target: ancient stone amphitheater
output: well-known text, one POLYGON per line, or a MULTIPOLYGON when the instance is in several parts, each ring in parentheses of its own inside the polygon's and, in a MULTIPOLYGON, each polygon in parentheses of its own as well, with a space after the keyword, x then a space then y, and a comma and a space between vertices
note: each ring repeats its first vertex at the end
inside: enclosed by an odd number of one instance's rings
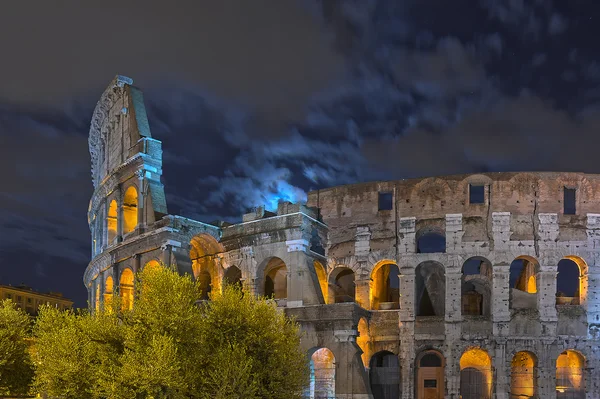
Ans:
POLYGON ((129 78, 117 76, 104 92, 94 112, 89 138, 94 188, 88 215, 93 241, 93 255, 83 277, 92 309, 117 294, 123 298, 123 306, 133 306, 133 275, 145 266, 163 262, 195 277, 207 292, 219 290, 225 281, 242 285, 252 293, 269 296, 286 313, 297 318, 303 330, 303 344, 311 359, 311 382, 305 396, 312 398, 600 398, 600 175, 577 173, 489 173, 358 184, 309 192, 307 205, 280 203, 275 213, 259 209, 243 216, 242 223, 212 225, 168 214, 161 177, 162 169, 161 142, 151 137, 142 95, 129 78))

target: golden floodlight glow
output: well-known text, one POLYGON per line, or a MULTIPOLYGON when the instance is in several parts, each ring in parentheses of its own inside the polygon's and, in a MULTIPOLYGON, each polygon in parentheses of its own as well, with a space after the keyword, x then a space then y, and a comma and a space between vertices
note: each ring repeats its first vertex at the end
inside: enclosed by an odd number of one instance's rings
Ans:
POLYGON ((121 310, 130 310, 133 308, 134 294, 134 279, 133 272, 127 268, 121 273, 119 291, 122 302, 121 303, 121 310))
POLYGON ((321 263, 317 261, 314 261, 313 263, 315 270, 319 283, 324 300, 324 303, 327 304, 328 302, 328 292, 327 275, 325 269, 321 263))
POLYGON ((126 191, 124 196, 123 203, 123 234, 126 234, 134 230, 138 223, 138 194, 136 189, 134 186, 130 186, 126 191))

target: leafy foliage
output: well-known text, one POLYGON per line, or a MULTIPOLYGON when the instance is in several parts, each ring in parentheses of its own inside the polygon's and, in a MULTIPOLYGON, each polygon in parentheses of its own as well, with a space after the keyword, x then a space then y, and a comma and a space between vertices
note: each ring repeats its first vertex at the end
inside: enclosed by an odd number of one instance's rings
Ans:
POLYGON ((38 390, 63 398, 160 399, 207 398, 300 398, 309 376, 308 359, 301 350, 298 326, 287 318, 271 302, 244 293, 238 288, 226 286, 222 293, 213 293, 210 302, 200 302, 200 287, 188 276, 181 276, 175 271, 162 267, 145 269, 137 276, 135 305, 132 310, 121 310, 118 298, 114 298, 108 307, 93 314, 86 313, 60 312, 52 308, 43 308, 35 328, 37 365, 35 385, 38 390))
POLYGON ((28 346, 27 340, 31 325, 30 319, 28 315, 16 307, 15 303, 10 300, 0 301, 0 395, 22 395, 28 393, 33 375, 33 367, 28 346))

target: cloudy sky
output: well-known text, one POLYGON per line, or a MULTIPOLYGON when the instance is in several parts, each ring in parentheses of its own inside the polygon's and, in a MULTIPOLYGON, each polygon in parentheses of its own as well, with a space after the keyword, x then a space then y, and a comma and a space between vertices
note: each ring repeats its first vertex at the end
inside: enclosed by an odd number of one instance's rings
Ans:
POLYGON ((92 190, 87 139, 92 109, 114 74, 128 75, 145 93, 152 134, 163 142, 165 182, 169 211, 208 222, 217 219, 235 221, 251 206, 276 203, 277 199, 302 200, 310 189, 362 181, 484 171, 546 170, 600 172, 597 151, 600 141, 600 3, 592 0, 388 0, 211 0, 177 1, 167 8, 162 1, 105 1, 97 3, 64 0, 60 2, 19 1, 3 7, 0 22, 0 284, 26 284, 41 290, 61 291, 84 307, 86 296, 81 277, 90 257, 90 237, 85 215, 92 190))

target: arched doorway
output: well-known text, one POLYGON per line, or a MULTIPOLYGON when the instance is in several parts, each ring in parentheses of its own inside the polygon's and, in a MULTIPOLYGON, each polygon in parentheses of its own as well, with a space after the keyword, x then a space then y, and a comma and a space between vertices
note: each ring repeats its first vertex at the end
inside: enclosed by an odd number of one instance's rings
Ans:
POLYGON ((585 386, 584 370, 585 366, 585 358, 578 352, 571 350, 566 350, 559 355, 556 362, 556 394, 557 399, 585 399, 586 395, 585 386))
POLYGON ((117 236, 118 217, 117 208, 117 204, 116 200, 112 200, 109 205, 107 217, 107 238, 108 242, 107 245, 109 246, 113 244, 117 236))
POLYGON ((492 267, 490 262, 486 259, 482 257, 473 257, 464 262, 462 269, 461 290, 461 308, 463 316, 490 316, 492 279, 492 267))
POLYGON ((534 258, 527 256, 519 256, 511 263, 509 271, 510 275, 510 307, 516 309, 537 309, 537 274, 539 271, 539 263, 534 258))
POLYGON ((326 348, 320 348, 312 354, 310 362, 310 390, 309 399, 335 399, 335 358, 332 352, 326 348))
POLYGON ((241 271, 238 267, 234 266, 230 266, 225 272, 223 280, 224 284, 230 285, 240 289, 242 288, 242 281, 241 283, 242 275, 241 271))
POLYGON ((199 283, 201 292, 201 300, 208 300, 210 293, 214 290, 219 292, 221 288, 220 281, 221 270, 220 261, 218 255, 223 252, 221 245, 217 242, 215 238, 207 234, 200 234, 193 237, 190 243, 190 259, 192 263, 192 271, 197 282, 199 283))
POLYGON ((144 270, 147 269, 153 269, 160 268, 161 266, 161 264, 156 260, 150 260, 143 266, 144 270))
POLYGON ((329 279, 330 291, 333 296, 333 302, 338 303, 355 302, 355 275, 352 269, 345 267, 336 267, 331 273, 329 279))
POLYGON ((437 351, 433 350, 429 350, 420 354, 417 358, 417 367, 416 398, 419 399, 443 399, 444 397, 445 386, 444 369, 444 363, 442 355, 437 351))
POLYGON ((112 276, 107 276, 105 282, 105 287, 103 299, 104 304, 104 308, 109 311, 110 311, 112 303, 113 293, 113 289, 114 285, 112 276))
POLYGON ((285 263, 279 258, 275 257, 268 262, 264 270, 264 293, 267 298, 272 298, 276 300, 283 300, 287 299, 287 268, 285 263))
POLYGON ((121 310, 130 310, 133 308, 134 294, 134 279, 133 272, 128 267, 122 271, 120 279, 119 290, 121 301, 121 310))
POLYGON ((400 397, 400 369, 397 355, 387 351, 377 352, 371 359, 370 364, 370 384, 374 399, 396 399, 400 397))
POLYGON ((382 310, 399 309, 399 270, 396 264, 390 261, 382 261, 375 266, 371 275, 371 309, 376 310, 382 310))
POLYGON ((445 283, 446 285, 444 267, 439 263, 432 261, 427 261, 418 265, 415 271, 415 310, 417 316, 434 316, 443 317, 445 314, 445 283))
POLYGON ((533 353, 522 351, 515 354, 511 363, 511 375, 510 398, 513 399, 520 399, 533 398, 536 392, 536 363, 537 361, 533 353))
POLYGON ((586 298, 587 294, 587 284, 583 283, 584 277, 587 277, 587 266, 584 260, 575 256, 569 256, 559 261, 557 267, 558 271, 556 289, 557 287, 556 298, 556 305, 568 306, 569 305, 580 305, 583 303, 582 298, 586 298))
POLYGON ((486 351, 479 348, 471 348, 463 353, 460 360, 460 391, 461 399, 491 399, 492 382, 491 359, 486 351))
POLYGON ((136 227, 138 223, 138 194, 136 189, 133 185, 127 188, 127 189, 123 198, 123 235, 133 231, 136 227))

